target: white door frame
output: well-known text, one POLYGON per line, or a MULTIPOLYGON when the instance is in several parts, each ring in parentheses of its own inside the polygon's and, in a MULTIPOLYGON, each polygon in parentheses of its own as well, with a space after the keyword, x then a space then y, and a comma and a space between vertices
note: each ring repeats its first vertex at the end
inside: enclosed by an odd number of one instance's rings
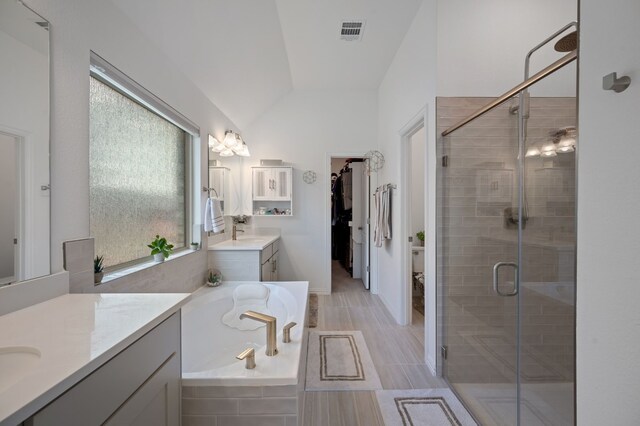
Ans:
MULTIPOLYGON (((325 230, 326 264, 325 280, 324 291, 320 294, 331 294, 332 289, 331 282, 332 277, 331 232, 331 180, 329 179, 331 175, 331 166, 332 158, 365 158, 367 152, 328 152, 326 155, 325 174, 328 178, 325 181, 325 218, 324 222, 325 230)), ((369 236, 369 264, 370 268, 369 275, 369 282, 371 294, 378 294, 377 280, 372 279, 375 268, 372 267, 371 252, 370 246, 371 244, 371 239, 369 236)), ((369 192, 371 192, 371 185, 369 185, 369 192)))
POLYGON ((435 375, 436 369, 437 308, 436 297, 436 274, 435 267, 436 263, 435 238, 436 229, 435 206, 436 201, 435 142, 430 141, 430 135, 434 130, 430 128, 428 105, 425 105, 399 132, 400 137, 401 165, 401 189, 400 193, 402 213, 401 238, 401 266, 402 275, 401 296, 402 300, 400 317, 404 324, 411 324, 412 316, 412 305, 411 288, 412 284, 411 269, 412 252, 408 240, 411 235, 411 211, 410 204, 411 196, 410 192, 411 178, 411 149, 410 144, 412 135, 423 127, 425 128, 425 156, 424 160, 425 168, 424 178, 425 198, 424 212, 425 246, 424 254, 425 280, 425 362, 435 375))

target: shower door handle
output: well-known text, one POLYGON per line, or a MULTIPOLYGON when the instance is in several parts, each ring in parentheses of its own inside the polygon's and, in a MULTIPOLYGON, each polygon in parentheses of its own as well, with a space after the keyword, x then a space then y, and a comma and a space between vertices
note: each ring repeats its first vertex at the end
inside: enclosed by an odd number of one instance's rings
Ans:
POLYGON ((501 296, 506 297, 513 296, 517 295, 518 291, 518 267, 516 263, 510 262, 497 262, 493 267, 493 288, 496 293, 501 296), (499 269, 504 266, 509 266, 513 267, 515 271, 514 278, 514 287, 512 292, 505 293, 500 291, 498 283, 499 273, 499 269))

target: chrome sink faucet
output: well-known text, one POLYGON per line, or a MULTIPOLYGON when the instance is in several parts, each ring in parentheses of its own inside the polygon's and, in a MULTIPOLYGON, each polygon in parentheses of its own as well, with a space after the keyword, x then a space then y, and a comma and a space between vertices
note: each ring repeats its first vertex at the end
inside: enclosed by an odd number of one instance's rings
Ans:
POLYGON ((232 228, 232 240, 235 241, 237 240, 237 232, 244 232, 246 231, 237 229, 237 225, 234 224, 232 228))
POLYGON ((246 318, 261 322, 266 324, 267 342, 266 356, 273 356, 277 355, 278 351, 277 347, 276 330, 276 318, 272 316, 260 313, 253 311, 247 311, 241 314, 239 318, 242 319, 246 318))

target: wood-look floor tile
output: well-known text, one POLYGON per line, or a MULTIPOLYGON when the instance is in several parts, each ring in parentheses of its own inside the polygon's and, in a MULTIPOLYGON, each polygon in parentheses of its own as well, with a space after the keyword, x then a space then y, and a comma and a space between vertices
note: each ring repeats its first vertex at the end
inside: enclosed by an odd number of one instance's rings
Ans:
POLYGON ((375 426, 377 425, 384 426, 384 422, 376 399, 375 392, 354 392, 354 398, 357 416, 358 416, 358 424, 364 426, 375 426))
POLYGON ((429 367, 424 364, 406 364, 402 366, 414 389, 424 389, 448 387, 442 379, 433 375, 429 369, 429 367))
MULTIPOLYGON (((415 311, 411 326, 399 326, 379 298, 364 289, 361 281, 352 279, 347 272, 334 262, 332 273, 332 294, 319 296, 319 313, 317 330, 361 330, 384 389, 423 389, 447 387, 445 382, 441 378, 433 376, 424 362, 424 317, 415 311)), ((303 426, 384 426, 374 391, 350 391, 318 392, 304 392, 303 426)))
POLYGON ((328 398, 328 392, 305 392, 304 402, 303 421, 303 426, 331 426, 329 421, 328 398))
POLYGON ((414 389, 402 366, 398 364, 384 364, 382 365, 377 365, 376 368, 382 384, 383 389, 414 389))

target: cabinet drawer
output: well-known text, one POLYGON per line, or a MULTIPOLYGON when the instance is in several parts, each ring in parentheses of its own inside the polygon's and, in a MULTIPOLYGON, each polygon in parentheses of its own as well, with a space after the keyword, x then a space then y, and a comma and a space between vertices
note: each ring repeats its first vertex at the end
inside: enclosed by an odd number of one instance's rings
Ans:
POLYGON ((55 425, 81 426, 102 424, 171 357, 180 359, 180 310, 162 323, 118 354, 25 422, 25 426, 55 425))
POLYGON ((261 265, 262 265, 270 259, 273 254, 273 244, 270 244, 261 251, 261 265))
POLYGON ((272 243, 272 254, 274 254, 279 251, 280 239, 278 239, 272 243))
POLYGON ((118 426, 122 425, 139 426, 151 425, 158 426, 176 426, 180 424, 180 381, 181 372, 180 357, 175 353, 137 391, 108 419, 104 426, 118 426))

